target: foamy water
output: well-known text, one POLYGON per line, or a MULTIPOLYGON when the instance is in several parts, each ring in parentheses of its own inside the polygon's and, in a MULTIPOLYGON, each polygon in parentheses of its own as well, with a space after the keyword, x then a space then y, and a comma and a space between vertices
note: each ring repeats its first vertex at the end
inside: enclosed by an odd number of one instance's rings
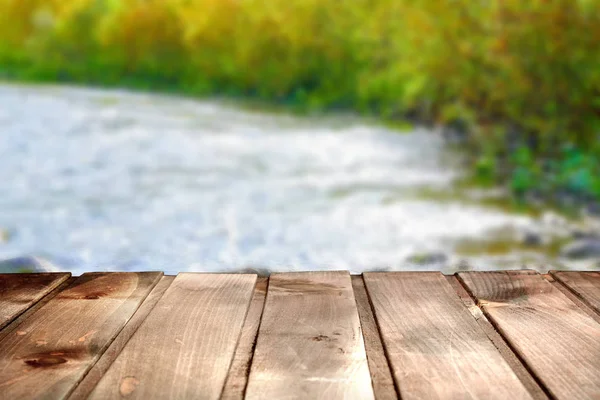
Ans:
MULTIPOLYGON (((121 92, 57 87, 33 87, 0 85, 0 227, 10 233, 0 248, 0 259, 24 255, 38 255, 76 273, 93 270, 231 271, 250 267, 272 270, 348 269, 354 272, 377 269, 416 269, 407 259, 416 254, 431 252, 448 254, 448 259, 429 268, 455 269, 463 259, 482 269, 521 266, 524 254, 511 254, 501 259, 482 256, 472 258, 456 255, 453 249, 466 238, 480 238, 495 230, 509 228, 524 229, 538 223, 530 218, 457 201, 426 200, 414 195, 424 188, 438 190, 450 187, 459 174, 456 161, 444 149, 439 135, 423 130, 400 132, 350 117, 304 118, 245 111, 219 103, 121 92)), ((534 260, 547 261, 543 254, 534 254, 534 260)))

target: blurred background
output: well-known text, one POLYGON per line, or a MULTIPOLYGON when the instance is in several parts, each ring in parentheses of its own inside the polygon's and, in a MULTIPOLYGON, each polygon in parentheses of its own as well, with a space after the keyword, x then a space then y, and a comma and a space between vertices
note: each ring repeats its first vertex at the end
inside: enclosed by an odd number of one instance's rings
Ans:
POLYGON ((268 0, 0 0, 0 261, 0 272, 30 270, 70 270, 76 273, 94 270, 232 271, 253 270, 260 272, 321 269, 380 270, 552 269, 600 269, 600 0, 268 0))

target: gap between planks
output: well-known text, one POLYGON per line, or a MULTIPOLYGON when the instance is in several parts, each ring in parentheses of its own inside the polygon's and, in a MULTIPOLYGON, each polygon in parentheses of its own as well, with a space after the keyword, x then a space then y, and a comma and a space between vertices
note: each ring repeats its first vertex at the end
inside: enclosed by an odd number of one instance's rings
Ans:
MULTIPOLYGON (((373 315, 372 306, 361 275, 352 275, 351 280, 363 334, 374 394, 377 399, 388 399, 397 398, 397 389, 391 376, 390 367, 381 340, 381 336, 373 315)), ((222 399, 242 399, 244 396, 259 328, 261 321, 269 278, 258 278, 248 311, 223 389, 222 399)), ((548 399, 548 394, 524 361, 492 322, 487 317, 457 276, 451 275, 445 277, 478 324, 495 346, 534 399, 548 399)), ((74 399, 86 398, 95 385, 157 303, 174 278, 165 276, 149 295, 98 361, 90 370, 69 398, 74 399)), ((68 278, 32 305, 0 331, 0 340, 16 329, 20 324, 42 307, 63 290, 69 287, 77 278, 68 278)), ((542 276, 587 314, 600 323, 600 316, 589 304, 563 282, 549 274, 542 276)))
POLYGON ((94 364, 69 397, 69 400, 82 400, 87 398, 114 361, 123 349, 131 337, 138 329, 171 284, 175 278, 174 276, 163 276, 135 313, 102 355, 98 361, 94 364))
POLYGON ((382 341, 378 326, 375 320, 374 313, 365 285, 362 275, 353 275, 351 278, 360 321, 365 346, 366 354, 371 376, 374 395, 377 400, 393 400, 399 398, 398 389, 395 385, 382 341))
POLYGON ((71 277, 71 273, 34 273, 26 275, 24 274, 10 274, 4 273, 0 275, 0 330, 8 325, 20 315, 50 293, 71 277))
POLYGON ((8 398, 65 398, 71 393, 112 342, 160 279, 162 272, 148 272, 144 273, 87 273, 79 277, 36 311, 20 324, 14 335, 7 335, 0 343, 0 380, 4 396, 8 398))
POLYGON ((255 274, 205 274, 183 273, 177 276, 149 315, 130 339, 90 394, 90 399, 116 398, 120 396, 143 399, 156 398, 191 398, 218 399, 221 395, 254 291, 256 280, 255 274))
POLYGON ((530 399, 531 395, 492 342, 478 324, 445 277, 438 272, 386 272, 380 273, 365 273, 363 276, 392 372, 402 399, 443 398, 463 398, 530 399))
POLYGON ((251 302, 234 355, 220 400, 239 400, 243 399, 245 394, 257 337, 264 308, 269 279, 265 277, 258 277, 251 302))
POLYGON ((70 286, 77 278, 75 277, 70 277, 63 282, 53 290, 43 297, 36 303, 23 312, 10 323, 1 330, 0 331, 0 342, 7 336, 17 328, 22 323, 61 292, 70 286))
POLYGON ((600 371, 600 325, 554 285, 535 272, 502 271, 500 272, 475 272, 459 273, 458 277, 472 296, 476 298, 486 315, 532 372, 554 398, 564 399, 595 398, 600 396, 600 383, 597 378, 600 371))
MULTIPOLYGON (((600 323, 600 309, 595 304, 594 300, 588 297, 589 293, 582 292, 578 292, 576 287, 573 287, 573 282, 570 283, 561 278, 561 276, 573 274, 578 274, 578 272, 549 271, 551 272, 543 276, 582 310, 599 323, 600 323)), ((594 274, 598 274, 600 277, 600 272, 594 272, 594 274)), ((596 290, 600 293, 600 289, 596 289, 596 290)))
POLYGON ((447 275, 446 278, 455 290, 457 294, 482 329, 495 346, 516 375, 534 399, 538 400, 549 399, 549 395, 527 366, 497 329, 488 319, 458 278, 454 275, 447 275))
POLYGON ((249 377, 246 398, 251 399, 295 398, 300 399, 368 399, 374 397, 355 298, 350 275, 347 271, 278 273, 271 275, 263 315, 249 377))

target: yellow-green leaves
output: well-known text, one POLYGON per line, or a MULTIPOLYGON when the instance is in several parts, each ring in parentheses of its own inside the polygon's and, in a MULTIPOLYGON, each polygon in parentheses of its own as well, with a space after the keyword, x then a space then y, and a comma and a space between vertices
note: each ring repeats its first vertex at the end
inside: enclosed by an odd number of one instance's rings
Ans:
MULTIPOLYGON (((0 69, 12 67, 17 75, 104 83, 135 82, 146 87, 167 87, 194 93, 212 92, 257 96, 267 100, 320 108, 347 107, 388 117, 410 115, 441 123, 457 121, 477 127, 485 141, 493 130, 511 123, 535 139, 534 152, 548 152, 554 142, 566 138, 579 146, 588 148, 597 141, 600 119, 600 0, 235 0, 0 0, 0 69)), ((513 186, 522 188, 532 177, 520 171, 513 186)), ((577 171, 576 182, 589 182, 589 175, 577 171)), ((488 171, 487 155, 481 169, 488 171)))

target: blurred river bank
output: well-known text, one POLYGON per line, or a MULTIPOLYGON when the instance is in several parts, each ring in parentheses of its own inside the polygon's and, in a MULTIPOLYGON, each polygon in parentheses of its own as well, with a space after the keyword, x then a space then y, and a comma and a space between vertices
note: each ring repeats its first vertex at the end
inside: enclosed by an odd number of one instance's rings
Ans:
MULTIPOLYGON (((236 271, 253 270, 260 272, 324 269, 347 269, 356 273, 373 270, 475 270, 531 268, 543 271, 550 269, 597 269, 600 261, 600 225, 596 217, 568 218, 547 208, 525 213, 513 211, 503 203, 504 194, 500 190, 462 187, 460 183, 465 174, 459 154, 448 147, 439 133, 423 129, 392 129, 372 121, 351 116, 302 117, 248 109, 219 101, 199 101, 169 96, 58 86, 0 85, 0 167, 0 260, 33 255, 61 269, 79 273, 95 270, 236 271)), ((25 264, 0 263, 0 272, 26 268, 25 264)))

